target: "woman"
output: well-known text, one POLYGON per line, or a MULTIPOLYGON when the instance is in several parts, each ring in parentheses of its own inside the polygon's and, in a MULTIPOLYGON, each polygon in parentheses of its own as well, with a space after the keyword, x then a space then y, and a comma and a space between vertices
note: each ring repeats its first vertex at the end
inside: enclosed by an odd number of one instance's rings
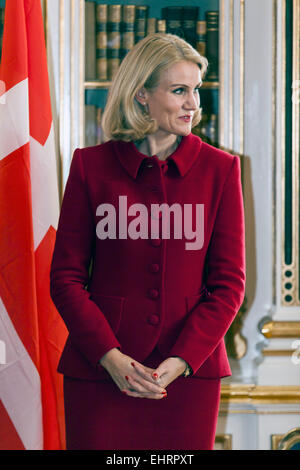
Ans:
POLYGON ((75 151, 63 200, 51 270, 51 295, 70 332, 58 369, 64 376, 67 449, 213 449, 220 395, 220 379, 231 374, 223 339, 243 300, 245 280, 243 203, 240 179, 239 158, 208 145, 190 131, 200 121, 199 92, 208 62, 184 40, 174 35, 157 33, 146 37, 135 45, 122 62, 111 86, 102 122, 107 141, 101 145, 75 151))

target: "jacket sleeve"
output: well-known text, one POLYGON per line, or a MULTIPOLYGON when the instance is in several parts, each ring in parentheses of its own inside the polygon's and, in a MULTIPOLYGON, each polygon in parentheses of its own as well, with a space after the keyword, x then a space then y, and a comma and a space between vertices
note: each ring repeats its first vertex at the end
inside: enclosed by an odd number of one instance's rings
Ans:
POLYGON ((240 159, 235 155, 231 168, 225 181, 212 235, 208 249, 206 262, 207 266, 207 274, 206 278, 207 294, 188 315, 183 328, 169 354, 182 357, 193 369, 193 375, 197 371, 218 345, 226 333, 239 309, 244 298, 245 286, 245 241, 244 212, 240 172, 240 159))
POLYGON ((85 183, 80 149, 76 149, 71 163, 70 171, 64 194, 60 215, 50 273, 50 291, 51 297, 58 311, 62 317, 68 329, 72 341, 92 365, 96 366, 100 358, 111 349, 120 345, 103 313, 99 308, 90 298, 90 293, 86 290, 89 280, 89 268, 92 257, 96 234, 94 220, 85 183))

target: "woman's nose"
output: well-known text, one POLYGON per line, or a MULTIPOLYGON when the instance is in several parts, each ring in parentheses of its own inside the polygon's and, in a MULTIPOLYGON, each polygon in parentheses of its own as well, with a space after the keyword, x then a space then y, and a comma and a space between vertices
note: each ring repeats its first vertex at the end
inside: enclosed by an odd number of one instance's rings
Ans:
POLYGON ((193 92, 188 95, 185 104, 187 108, 188 106, 188 109, 196 109, 199 107, 200 103, 200 98, 197 92, 196 94, 193 92))

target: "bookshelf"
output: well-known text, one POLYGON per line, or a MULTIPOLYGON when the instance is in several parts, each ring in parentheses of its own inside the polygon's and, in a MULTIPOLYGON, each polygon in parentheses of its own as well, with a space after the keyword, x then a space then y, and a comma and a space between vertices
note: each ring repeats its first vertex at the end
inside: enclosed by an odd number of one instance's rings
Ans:
POLYGON ((105 106, 108 90, 111 84, 112 66, 115 59, 120 63, 125 54, 139 39, 152 32, 169 32, 180 35, 207 57, 211 66, 200 91, 201 106, 203 110, 203 117, 201 123, 192 131, 214 145, 218 145, 219 84, 218 76, 219 70, 219 64, 216 58, 218 51, 218 38, 219 0, 185 1, 180 0, 170 1, 148 1, 134 0, 129 3, 125 1, 115 1, 83 0, 81 10, 84 14, 84 44, 82 51, 81 63, 83 67, 83 95, 82 104, 84 108, 82 115, 83 126, 82 139, 82 146, 96 145, 103 142, 103 136, 101 130, 101 116, 105 106), (118 52, 108 45, 117 43, 118 52))

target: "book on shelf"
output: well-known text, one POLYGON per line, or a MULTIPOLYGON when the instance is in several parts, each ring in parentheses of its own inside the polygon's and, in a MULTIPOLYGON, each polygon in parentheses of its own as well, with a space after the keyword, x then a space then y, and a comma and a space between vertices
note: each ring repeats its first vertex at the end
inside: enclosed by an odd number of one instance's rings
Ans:
POLYGON ((159 21, 155 18, 147 18, 146 29, 146 35, 156 33, 158 28, 157 21, 159 21))
POLYGON ((122 28, 121 47, 120 56, 121 61, 135 44, 135 5, 124 5, 123 7, 122 28))
POLYGON ((183 9, 182 16, 182 20, 184 39, 188 42, 195 48, 196 46, 196 37, 197 23, 199 16, 199 7, 191 6, 184 6, 183 9))
POLYGON ((210 81, 218 81, 219 77, 219 69, 218 65, 219 59, 219 11, 206 11, 205 18, 206 16, 206 55, 209 64, 207 74, 206 79, 210 81))
POLYGON ((101 125, 101 121, 103 110, 102 108, 94 105, 85 105, 85 145, 86 147, 98 145, 104 142, 104 138, 103 131, 101 125))
POLYGON ((196 127, 191 130, 196 135, 197 135, 204 141, 212 145, 217 145, 218 139, 218 116, 215 114, 202 114, 202 118, 200 122, 196 127))
POLYGON ((181 37, 191 44, 194 48, 196 45, 196 33, 197 23, 199 15, 199 7, 193 6, 171 6, 162 8, 162 18, 166 20, 166 32, 177 35, 181 37))
MULTIPOLYGON (((94 20, 96 24, 96 77, 100 80, 107 80, 107 18, 107 5, 96 5, 95 16, 96 14, 96 20, 94 20)), ((91 51, 94 53, 94 46, 91 51)))
MULTIPOLYGON (((96 26, 96 6, 95 2, 89 1, 85 1, 85 43, 87 46, 85 52, 85 74, 87 80, 93 80, 96 76, 96 39, 97 35, 96 26)), ((105 49, 106 51, 106 44, 105 49)))
POLYGON ((206 56, 206 21, 204 20, 198 20, 196 26, 196 45, 195 47, 199 54, 203 56, 206 56))
POLYGON ((175 6, 173 7, 166 7, 162 8, 161 12, 162 20, 163 18, 166 22, 166 32, 172 34, 174 34, 180 37, 183 37, 182 13, 182 9, 184 9, 180 6, 175 6))
POLYGON ((87 147, 96 145, 96 106, 92 105, 86 105, 85 108, 85 146, 87 147))
POLYGON ((136 6, 135 11, 135 43, 144 38, 147 34, 147 27, 146 29, 149 11, 149 7, 145 5, 141 6, 136 6))
POLYGON ((107 71, 108 79, 111 80, 118 68, 120 63, 121 35, 121 5, 108 5, 107 10, 107 71))
POLYGON ((156 32, 161 33, 166 33, 166 20, 162 19, 157 19, 157 23, 156 23, 157 25, 156 32))
POLYGON ((103 112, 103 110, 101 107, 97 107, 96 112, 96 145, 100 144, 104 142, 104 134, 101 125, 101 120, 103 112))

